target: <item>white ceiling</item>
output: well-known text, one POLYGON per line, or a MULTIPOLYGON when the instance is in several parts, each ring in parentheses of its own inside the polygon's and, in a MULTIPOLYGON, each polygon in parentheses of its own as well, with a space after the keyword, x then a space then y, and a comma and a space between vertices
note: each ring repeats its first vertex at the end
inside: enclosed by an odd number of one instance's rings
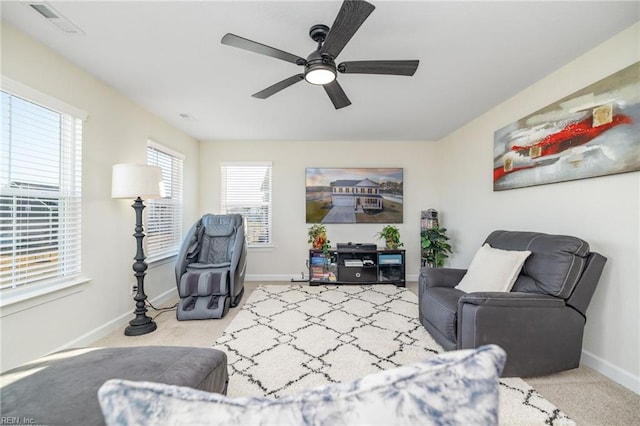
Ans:
POLYGON ((229 32, 305 57, 317 47, 307 34, 312 25, 322 23, 331 26, 342 1, 67 1, 49 1, 49 5, 81 29, 85 35, 67 36, 24 3, 2 0, 2 18, 198 140, 437 140, 636 22, 640 20, 640 1, 495 2, 407 1, 371 0, 376 8, 336 60, 399 59, 420 59, 420 65, 414 77, 342 74, 337 77, 353 105, 336 111, 322 88, 301 82, 265 100, 251 98, 252 94, 301 71, 301 66, 220 44, 221 36, 229 32), (190 114, 191 120, 180 119, 180 114, 190 114))

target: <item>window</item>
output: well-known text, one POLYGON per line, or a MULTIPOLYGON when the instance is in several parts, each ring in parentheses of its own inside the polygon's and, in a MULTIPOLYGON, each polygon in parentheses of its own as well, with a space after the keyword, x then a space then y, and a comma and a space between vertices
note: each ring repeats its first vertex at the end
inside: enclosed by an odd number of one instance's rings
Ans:
POLYGON ((148 141, 147 148, 147 164, 157 166, 162 169, 163 182, 165 191, 165 197, 157 199, 148 200, 147 224, 146 229, 146 248, 149 261, 159 260, 177 254, 182 243, 183 165, 184 156, 152 141, 148 141))
POLYGON ((79 276, 81 269, 81 166, 82 120, 86 117, 85 113, 48 96, 3 77, 1 94, 0 185, 0 291, 31 288, 35 284, 48 285, 67 281, 79 276))
POLYGON ((272 214, 272 168, 271 163, 224 163, 221 167, 221 210, 223 214, 241 213, 244 218, 248 247, 270 246, 272 242, 271 232, 272 214))

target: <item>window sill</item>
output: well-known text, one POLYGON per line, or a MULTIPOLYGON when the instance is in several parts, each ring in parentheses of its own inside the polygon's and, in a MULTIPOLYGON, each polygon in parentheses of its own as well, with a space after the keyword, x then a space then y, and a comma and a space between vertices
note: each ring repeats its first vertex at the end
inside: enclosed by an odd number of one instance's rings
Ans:
POLYGON ((249 246, 247 247, 248 251, 257 252, 267 252, 274 251, 275 249, 275 245, 271 244, 267 244, 269 245, 249 246))
POLYGON ((163 265, 169 263, 173 263, 176 261, 177 255, 176 253, 168 255, 165 256, 148 259, 147 258, 146 262, 150 268, 151 268, 163 265))
POLYGON ((90 282, 90 279, 85 277, 78 277, 54 283, 38 284, 16 289, 3 291, 0 295, 0 317, 6 316, 73 294, 82 290, 82 285, 90 282))

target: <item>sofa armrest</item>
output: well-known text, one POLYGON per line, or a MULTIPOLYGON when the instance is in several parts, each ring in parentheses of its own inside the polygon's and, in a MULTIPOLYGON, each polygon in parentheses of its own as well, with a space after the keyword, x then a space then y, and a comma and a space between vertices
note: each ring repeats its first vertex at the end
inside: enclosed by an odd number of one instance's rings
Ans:
POLYGON ((456 349, 474 348, 488 343, 500 345, 507 353, 507 362, 502 377, 520 376, 525 377, 551 373, 577 367, 579 363, 585 319, 578 311, 566 305, 564 299, 546 295, 519 292, 505 293, 485 292, 487 293, 470 293, 462 296, 458 301, 457 312, 458 327, 456 349))
POLYGON ((419 278, 419 282, 426 288, 433 287, 455 287, 461 280, 468 270, 464 269, 444 268, 434 268, 426 267, 421 269, 419 278))
POLYGON ((466 294, 459 299, 459 305, 466 303, 479 306, 521 307, 566 307, 564 299, 559 298, 548 295, 530 293, 514 292, 475 292, 466 294))
POLYGON ((447 287, 451 288, 455 287, 466 273, 467 269, 441 268, 435 268, 426 267, 421 268, 418 283, 418 292, 419 300, 423 300, 426 289, 432 287, 447 287))

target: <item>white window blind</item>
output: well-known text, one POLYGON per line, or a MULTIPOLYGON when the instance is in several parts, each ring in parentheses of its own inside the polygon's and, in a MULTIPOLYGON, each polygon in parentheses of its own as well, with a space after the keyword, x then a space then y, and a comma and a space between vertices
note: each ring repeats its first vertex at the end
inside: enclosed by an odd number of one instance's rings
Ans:
POLYGON ((147 147, 147 161, 149 165, 159 166, 162 170, 163 181, 165 192, 165 198, 148 200, 147 224, 146 229, 146 248, 149 261, 157 260, 177 254, 182 243, 183 165, 184 156, 149 140, 147 147))
POLYGON ((223 214, 239 213, 243 215, 246 228, 248 246, 267 246, 272 244, 271 230, 272 220, 272 163, 222 163, 221 168, 221 210, 223 214))
POLYGON ((1 95, 0 190, 0 291, 25 287, 35 284, 57 283, 78 276, 81 271, 81 177, 82 117, 58 109, 63 103, 4 78, 1 95), (16 88, 34 95, 38 101, 25 98, 16 88))

